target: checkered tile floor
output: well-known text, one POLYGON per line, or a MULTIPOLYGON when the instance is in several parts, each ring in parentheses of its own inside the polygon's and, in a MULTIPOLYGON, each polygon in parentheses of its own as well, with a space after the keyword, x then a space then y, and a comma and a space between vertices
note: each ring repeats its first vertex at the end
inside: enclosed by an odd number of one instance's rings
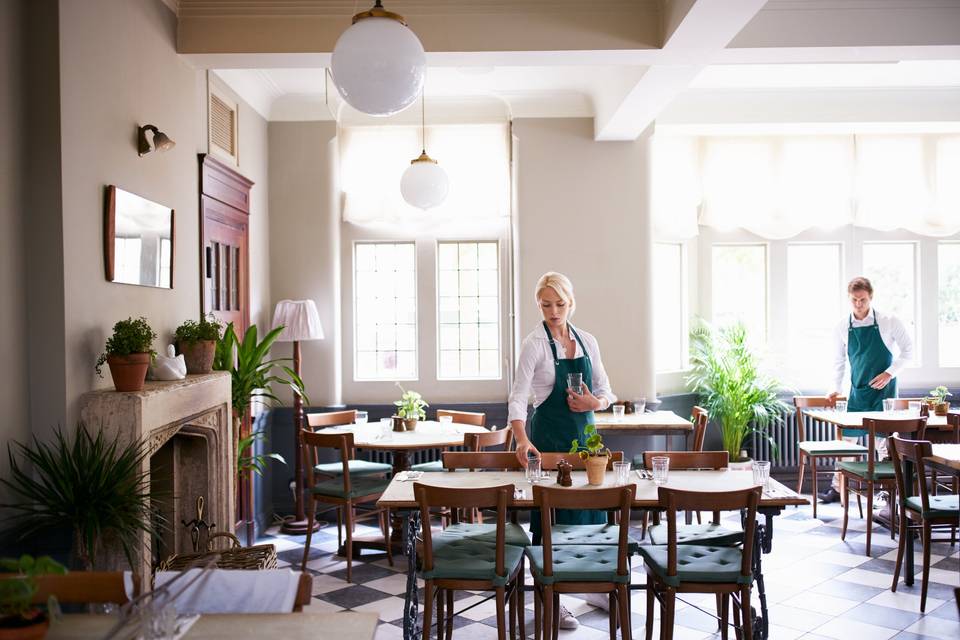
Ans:
MULTIPOLYGON (((917 577, 912 588, 900 584, 896 593, 889 591, 897 547, 885 529, 874 529, 872 557, 865 557, 865 524, 852 509, 847 541, 840 541, 841 511, 839 505, 823 505, 818 508, 818 519, 812 519, 811 507, 789 508, 775 519, 773 553, 764 556, 763 563, 770 614, 772 640, 815 639, 830 638, 844 640, 930 639, 957 640, 960 636, 960 623, 952 589, 960 585, 960 557, 957 546, 934 543, 926 615, 919 613, 921 557, 917 548, 917 577)), ((376 640, 401 638, 406 566, 404 557, 395 557, 396 566, 390 568, 383 554, 372 554, 353 564, 353 584, 346 582, 346 562, 336 554, 335 522, 315 533, 307 567, 314 575, 314 600, 307 610, 322 611, 355 610, 379 613, 381 620, 376 640)), ((691 605, 713 610, 714 598, 710 595, 687 597, 689 604, 678 604, 674 637, 678 640, 716 639, 715 621, 691 605)), ((575 597, 561 596, 561 601, 581 622, 576 631, 560 631, 560 638, 608 638, 608 614, 575 597)), ((468 640, 496 638, 496 613, 494 601, 488 601, 455 617, 455 639, 468 640)), ((265 540, 276 544, 281 565, 300 566, 304 537, 282 536, 271 528, 265 540)), ((645 597, 636 597, 632 600, 634 633, 645 628, 645 597)), ((483 600, 480 595, 459 592, 457 609, 483 600)), ((527 594, 527 630, 532 636, 532 595, 527 594)), ((634 561, 634 582, 643 582, 642 563, 634 561)), ((372 528, 358 525, 357 535, 377 532, 372 528)), ((731 514, 730 527, 737 527, 738 517, 731 514)))

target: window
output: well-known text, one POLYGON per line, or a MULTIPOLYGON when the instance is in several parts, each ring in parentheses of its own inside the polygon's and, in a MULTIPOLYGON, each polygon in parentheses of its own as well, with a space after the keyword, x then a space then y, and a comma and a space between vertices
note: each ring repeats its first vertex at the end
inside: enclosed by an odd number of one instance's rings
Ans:
POLYGON ((939 278, 939 366, 944 367, 960 367, 960 243, 939 243, 938 248, 939 278))
POLYGON ((739 321, 745 325, 751 344, 762 345, 766 343, 767 287, 767 259, 766 246, 761 244, 745 244, 741 245, 714 245, 712 252, 712 321, 719 326, 729 325, 739 321))
POLYGON ((499 269, 498 242, 438 242, 438 317, 439 321, 438 348, 438 379, 499 379, 501 375, 499 304, 499 269))
MULTIPOLYGON (((117 236, 115 242, 115 249, 116 253, 115 262, 115 279, 120 282, 140 282, 141 254, 142 246, 140 237, 122 237, 117 236)), ((162 280, 159 282, 166 282, 162 280)))
MULTIPOLYGON (((916 308, 917 300, 916 296, 917 286, 916 245, 911 242, 889 243, 871 243, 863 244, 863 275, 871 280, 874 290, 873 305, 885 313, 893 314, 901 320, 912 338, 915 346, 915 353, 920 354, 916 328, 917 315, 916 308)), ((916 357, 914 364, 918 364, 916 357)))
POLYGON ((411 243, 356 243, 354 258, 355 307, 354 312, 355 340, 355 379, 360 380, 417 379, 417 313, 416 296, 415 245, 411 243))
POLYGON ((658 242, 654 244, 653 259, 653 299, 657 302, 654 306, 655 366, 657 372, 678 371, 686 368, 688 351, 687 342, 686 268, 684 247, 682 243, 668 243, 658 242))
POLYGON ((788 354, 791 369, 811 374, 805 377, 812 379, 829 379, 829 369, 832 364, 833 331, 844 315, 843 298, 844 287, 842 265, 842 245, 838 243, 812 244, 792 244, 787 245, 787 298, 788 354))

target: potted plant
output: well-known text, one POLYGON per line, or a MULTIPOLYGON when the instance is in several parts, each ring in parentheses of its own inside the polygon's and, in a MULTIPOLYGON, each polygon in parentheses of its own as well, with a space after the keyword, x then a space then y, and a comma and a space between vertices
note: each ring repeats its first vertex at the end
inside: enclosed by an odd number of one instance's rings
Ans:
POLYGON ((585 463, 588 481, 592 485, 603 485, 605 473, 609 461, 610 451, 604 444, 600 435, 593 424, 589 424, 584 427, 585 444, 578 439, 571 440, 571 447, 568 453, 578 455, 585 463))
POLYGON ((58 428, 51 442, 42 442, 35 436, 29 444, 8 443, 9 479, 0 478, 10 497, 8 502, 1 505, 15 514, 7 520, 10 532, 24 539, 44 530, 68 527, 72 530, 75 559, 85 570, 93 570, 105 545, 119 545, 132 569, 137 566, 136 559, 142 551, 150 554, 150 548, 142 548, 143 532, 155 537, 163 519, 151 509, 151 502, 162 497, 151 492, 149 473, 143 471, 143 463, 150 453, 144 441, 122 442, 117 437, 109 441, 101 430, 92 435, 84 424, 79 423, 71 443, 58 428))
POLYGON ((419 420, 424 420, 426 417, 425 407, 429 406, 427 402, 423 400, 422 395, 414 391, 406 391, 398 384, 403 392, 401 399, 393 403, 398 407, 397 414, 403 420, 405 431, 411 431, 415 430, 419 420))
POLYGON ((741 323, 718 329, 702 322, 691 331, 690 341, 691 359, 691 372, 687 379, 692 391, 700 396, 699 403, 707 409, 712 421, 720 426, 723 446, 729 453, 731 463, 745 463, 744 443, 748 435, 757 434, 766 437, 776 452, 776 444, 765 431, 791 409, 777 397, 783 386, 776 380, 761 371, 758 358, 748 346, 746 330, 741 323))
POLYGON ((102 378, 102 365, 106 362, 109 366, 116 390, 125 392, 142 390, 148 368, 155 353, 152 349, 152 342, 157 336, 144 317, 136 319, 121 320, 114 325, 112 336, 106 341, 105 350, 98 358, 95 368, 97 374, 102 378))
MULTIPOLYGON (((66 568, 48 556, 42 556, 36 559, 28 555, 23 555, 19 559, 9 558, 0 558, 0 571, 9 574, 0 578, 0 640, 17 638, 21 640, 44 638, 49 624, 45 609, 32 603, 38 589, 36 577, 42 575, 61 575, 66 573, 66 568)), ((52 595, 51 600, 55 601, 52 595)))
POLYGON ((211 314, 207 317, 201 317, 199 322, 191 320, 184 321, 175 331, 174 337, 177 353, 183 354, 188 374, 206 374, 212 371, 217 342, 220 338, 223 327, 219 320, 211 314))
POLYGON ((935 415, 942 416, 946 416, 949 411, 949 404, 945 398, 952 396, 947 387, 941 385, 930 391, 927 400, 928 405, 931 410, 935 412, 935 415))

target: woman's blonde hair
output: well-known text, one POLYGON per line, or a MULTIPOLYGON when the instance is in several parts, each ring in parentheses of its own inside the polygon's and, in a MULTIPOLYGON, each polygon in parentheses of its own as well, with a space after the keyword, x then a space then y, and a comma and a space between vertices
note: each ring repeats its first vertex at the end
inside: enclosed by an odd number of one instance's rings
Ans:
POLYGON ((572 317, 576 306, 572 283, 565 275, 555 272, 547 272, 540 277, 535 288, 535 299, 538 305, 540 304, 540 295, 543 290, 548 287, 554 290, 561 299, 569 306, 568 317, 572 317))

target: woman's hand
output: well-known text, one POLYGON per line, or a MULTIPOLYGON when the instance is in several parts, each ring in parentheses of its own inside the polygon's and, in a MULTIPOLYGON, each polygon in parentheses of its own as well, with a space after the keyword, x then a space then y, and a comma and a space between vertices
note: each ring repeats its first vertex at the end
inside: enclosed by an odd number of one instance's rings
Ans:
POLYGON ((590 391, 585 389, 584 393, 581 394, 569 388, 567 389, 568 397, 568 405, 571 411, 576 412, 584 412, 596 410, 601 407, 601 402, 599 398, 593 395, 590 391))
POLYGON ((538 449, 528 440, 519 443, 515 452, 517 458, 521 464, 525 467, 529 456, 535 457, 539 459, 541 455, 538 449))

